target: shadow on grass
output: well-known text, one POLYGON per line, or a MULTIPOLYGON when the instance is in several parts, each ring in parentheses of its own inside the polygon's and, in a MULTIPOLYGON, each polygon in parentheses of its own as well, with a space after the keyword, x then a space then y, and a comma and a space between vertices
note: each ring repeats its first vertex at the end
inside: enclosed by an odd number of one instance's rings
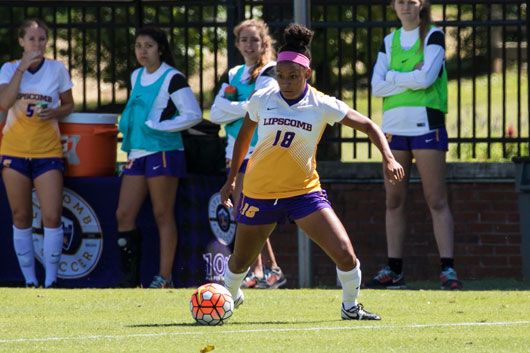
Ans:
MULTIPOLYGON (((329 323, 338 321, 336 320, 304 320, 303 322, 283 321, 261 321, 257 322, 253 321, 235 322, 230 321, 230 326, 239 325, 287 325, 285 324, 294 325, 301 325, 321 323, 329 323)), ((127 325, 124 327, 131 328, 139 328, 174 327, 203 327, 207 325, 201 325, 197 323, 189 322, 176 322, 174 323, 152 324, 145 324, 127 325)))

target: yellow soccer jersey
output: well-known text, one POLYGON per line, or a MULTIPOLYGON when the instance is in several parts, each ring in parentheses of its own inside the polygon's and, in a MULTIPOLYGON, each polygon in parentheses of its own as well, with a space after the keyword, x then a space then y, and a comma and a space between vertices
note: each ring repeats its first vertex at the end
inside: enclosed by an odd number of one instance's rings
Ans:
MULTIPOLYGON (((41 66, 34 72, 24 71, 18 94, 14 105, 9 109, 5 126, 3 130, 3 136, 0 148, 0 154, 28 158, 38 158, 63 157, 63 151, 60 139, 60 134, 57 121, 47 120, 42 120, 37 116, 41 105, 45 105, 49 108, 55 108, 59 106, 59 95, 72 88, 72 83, 65 67, 61 62, 45 59, 41 66)), ((0 85, 9 83, 20 61, 4 63, 0 71, 0 85)))
POLYGON ((258 141, 254 151, 249 160, 244 180, 243 193, 247 196, 259 199, 271 199, 292 197, 320 190, 320 182, 316 167, 315 157, 318 144, 327 124, 331 125, 342 120, 350 108, 344 103, 336 98, 325 95, 309 85, 306 95, 298 102, 290 106, 281 96, 278 88, 270 88, 257 91, 249 101, 248 110, 250 119, 258 123, 258 141))

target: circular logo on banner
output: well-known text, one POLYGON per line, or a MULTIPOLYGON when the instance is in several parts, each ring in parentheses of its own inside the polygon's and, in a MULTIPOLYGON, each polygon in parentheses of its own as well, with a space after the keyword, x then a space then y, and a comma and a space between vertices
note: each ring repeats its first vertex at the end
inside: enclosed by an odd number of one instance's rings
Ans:
MULTIPOLYGON (((68 188, 63 188, 63 210, 61 218, 62 227, 64 232, 63 245, 63 249, 59 265, 58 274, 58 278, 69 279, 80 278, 89 274, 96 266, 100 258, 103 247, 103 241, 101 227, 95 212, 87 202, 79 195, 68 188)), ((44 232, 39 202, 34 189, 32 194, 33 204, 33 239, 36 256, 41 263, 44 263, 43 245, 44 239, 44 232)))
POLYGON ((235 234, 236 224, 232 212, 232 208, 229 208, 222 204, 219 193, 216 193, 210 197, 208 210, 209 216, 209 221, 212 232, 221 244, 228 245, 233 242, 235 234))

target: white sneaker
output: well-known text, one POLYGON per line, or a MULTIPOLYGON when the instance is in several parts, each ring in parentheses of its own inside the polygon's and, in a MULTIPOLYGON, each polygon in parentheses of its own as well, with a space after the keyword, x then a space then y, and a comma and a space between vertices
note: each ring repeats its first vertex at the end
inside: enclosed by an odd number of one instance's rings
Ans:
POLYGON ((237 294, 237 298, 234 301, 234 309, 237 309, 244 301, 244 295, 242 290, 240 289, 239 289, 237 294))

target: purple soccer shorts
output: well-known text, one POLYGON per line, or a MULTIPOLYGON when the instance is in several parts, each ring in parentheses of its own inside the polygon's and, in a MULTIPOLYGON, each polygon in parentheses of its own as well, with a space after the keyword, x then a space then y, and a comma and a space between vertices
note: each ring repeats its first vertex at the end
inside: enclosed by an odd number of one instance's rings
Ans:
POLYGON ((387 139, 391 150, 403 150, 407 151, 419 149, 430 149, 444 151, 448 151, 448 136, 445 128, 441 128, 420 136, 406 136, 386 134, 387 139))
POLYGON ((182 177, 186 176, 186 164, 184 151, 174 150, 172 151, 164 151, 155 153, 142 157, 134 159, 128 161, 123 170, 122 175, 139 176, 144 176, 147 178, 159 176, 167 176, 182 177))
POLYGON ((291 221, 303 218, 321 209, 332 207, 328 199, 325 190, 321 190, 297 196, 278 199, 256 199, 248 197, 244 195, 240 198, 236 220, 239 223, 250 225, 257 225, 279 223, 284 222, 286 218, 291 221))
POLYGON ((51 170, 58 170, 62 173, 65 169, 65 164, 64 159, 55 157, 49 158, 33 158, 15 157, 4 155, 0 157, 0 168, 9 168, 15 170, 32 180, 51 170))

